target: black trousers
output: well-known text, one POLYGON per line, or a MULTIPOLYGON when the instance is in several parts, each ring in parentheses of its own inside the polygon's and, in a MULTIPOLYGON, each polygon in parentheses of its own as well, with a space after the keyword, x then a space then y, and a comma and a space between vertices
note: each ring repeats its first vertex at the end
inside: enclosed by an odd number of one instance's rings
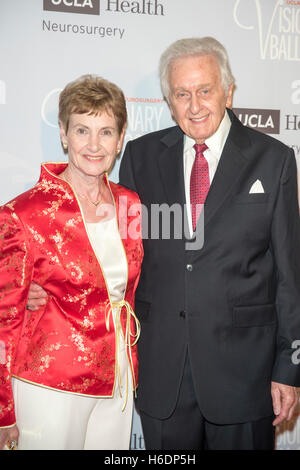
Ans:
POLYGON ((175 410, 169 418, 161 420, 149 416, 141 411, 141 419, 145 442, 146 450, 273 450, 275 439, 275 429, 272 423, 274 416, 267 417, 258 421, 240 424, 226 425, 217 425, 206 421, 199 408, 194 391, 192 376, 188 356, 187 358, 178 400, 175 410))

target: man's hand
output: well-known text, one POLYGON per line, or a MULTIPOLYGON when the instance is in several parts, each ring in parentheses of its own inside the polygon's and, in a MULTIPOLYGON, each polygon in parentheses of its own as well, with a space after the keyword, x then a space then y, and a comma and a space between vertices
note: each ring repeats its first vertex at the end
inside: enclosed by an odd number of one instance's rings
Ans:
POLYGON ((292 417, 294 413, 296 407, 298 403, 298 396, 296 388, 291 386, 286 385, 275 382, 271 382, 271 392, 273 403, 273 409, 276 416, 275 420, 273 422, 273 426, 277 426, 284 421, 289 421, 292 417))
POLYGON ((18 442, 19 432, 17 427, 16 425, 8 428, 4 428, 0 429, 0 450, 3 450, 4 447, 9 445, 9 441, 15 441, 16 445, 18 442))
POLYGON ((28 309, 33 311, 37 310, 40 306, 45 305, 47 302, 48 297, 47 294, 42 287, 41 287, 37 284, 33 282, 32 282, 30 286, 28 299, 27 302, 27 307, 28 309))

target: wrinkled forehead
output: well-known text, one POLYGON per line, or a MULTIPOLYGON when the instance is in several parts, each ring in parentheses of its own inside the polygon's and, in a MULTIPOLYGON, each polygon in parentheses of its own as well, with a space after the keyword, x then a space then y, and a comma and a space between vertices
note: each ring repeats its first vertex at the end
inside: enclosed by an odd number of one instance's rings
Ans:
POLYGON ((214 56, 210 55, 201 56, 199 55, 194 55, 192 56, 186 56, 177 58, 170 64, 169 71, 169 84, 172 89, 180 87, 184 87, 199 84, 197 85, 212 83, 221 82, 221 75, 219 66, 214 56))

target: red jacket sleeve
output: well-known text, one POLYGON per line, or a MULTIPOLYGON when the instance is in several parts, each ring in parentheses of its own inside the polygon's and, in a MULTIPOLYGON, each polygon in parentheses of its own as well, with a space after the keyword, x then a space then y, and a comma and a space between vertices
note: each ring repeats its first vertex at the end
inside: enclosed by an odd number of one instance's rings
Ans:
POLYGON ((0 427, 7 427, 11 426, 15 423, 15 419, 13 397, 11 383, 11 375, 15 356, 23 324, 33 264, 26 239, 26 234, 23 225, 16 214, 8 204, 0 209, 0 427))

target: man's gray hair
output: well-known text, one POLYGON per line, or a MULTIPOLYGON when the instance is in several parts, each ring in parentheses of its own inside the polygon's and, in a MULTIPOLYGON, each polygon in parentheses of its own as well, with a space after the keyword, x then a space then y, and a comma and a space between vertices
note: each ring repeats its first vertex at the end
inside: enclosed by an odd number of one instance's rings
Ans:
POLYGON ((187 56, 195 56, 193 55, 203 56, 210 55, 214 57, 218 63, 221 75, 221 81, 227 95, 230 85, 234 84, 234 78, 232 74, 227 53, 222 44, 212 37, 204 37, 202 38, 187 38, 178 40, 170 45, 161 56, 159 66, 159 70, 161 89, 164 97, 169 101, 170 90, 169 83, 169 77, 170 65, 177 59, 187 56))

